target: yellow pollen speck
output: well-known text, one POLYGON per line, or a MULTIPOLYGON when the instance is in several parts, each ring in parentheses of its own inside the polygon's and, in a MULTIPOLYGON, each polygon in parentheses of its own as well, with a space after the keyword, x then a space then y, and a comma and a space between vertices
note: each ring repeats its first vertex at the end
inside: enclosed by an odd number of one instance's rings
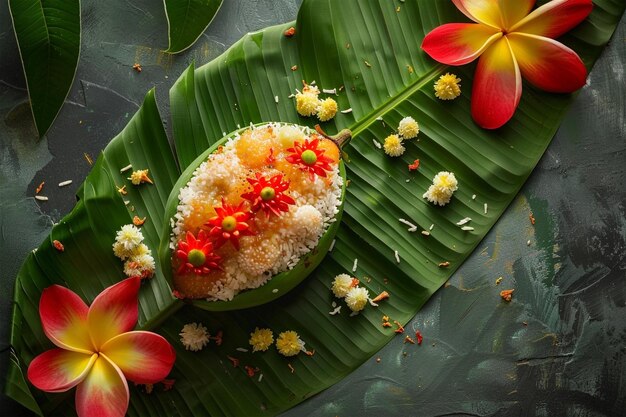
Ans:
POLYGON ((402 141, 398 135, 392 134, 387 137, 384 142, 384 150, 386 154, 393 157, 397 157, 402 155, 405 151, 405 147, 402 145, 402 141))
POLYGON ((260 330, 258 327, 250 334, 249 344, 253 347, 253 352, 261 351, 265 351, 273 344, 274 340, 273 333, 270 329, 265 328, 260 330))
POLYGON ((460 84, 461 80, 454 74, 447 73, 441 76, 436 82, 434 86, 435 94, 436 97, 442 100, 452 100, 458 97, 461 93, 460 84))

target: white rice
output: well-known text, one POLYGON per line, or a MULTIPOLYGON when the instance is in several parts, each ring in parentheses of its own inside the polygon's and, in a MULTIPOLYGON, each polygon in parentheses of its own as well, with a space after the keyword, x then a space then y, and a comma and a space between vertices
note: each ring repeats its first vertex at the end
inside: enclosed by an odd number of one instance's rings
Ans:
MULTIPOLYGON (((245 241, 256 236, 245 236, 240 239, 241 249, 223 260, 222 267, 226 273, 224 278, 215 282, 208 295, 207 300, 230 300, 241 291, 259 287, 267 283, 272 276, 291 269, 297 265, 301 258, 317 246, 319 239, 336 220, 340 205, 343 180, 339 173, 338 166, 334 166, 332 171, 327 172, 330 185, 326 184, 325 179, 317 176, 313 182, 306 178, 306 187, 298 187, 305 192, 290 190, 289 194, 297 203, 279 217, 272 215, 268 220, 261 210, 256 218, 257 225, 268 224, 279 226, 278 231, 271 237, 271 241, 250 241, 246 247, 245 241), (273 255, 274 261, 271 265, 260 265, 251 260, 259 251, 273 255)), ((213 154, 195 170, 191 179, 179 192, 179 204, 174 218, 170 220, 173 226, 171 235, 170 247, 173 251, 186 233, 184 220, 192 214, 194 201, 211 202, 211 206, 221 206, 221 198, 218 189, 233 187, 251 175, 249 170, 241 165, 235 146, 240 137, 237 133, 223 145, 222 152, 213 154)), ((262 129, 270 126, 276 131, 280 128, 281 124, 270 124, 257 127, 252 130, 262 129)), ((310 129, 297 127, 306 135, 313 133, 310 129)), ((281 158, 283 154, 275 154, 274 157, 281 158)), ((279 292, 274 288, 273 293, 279 292)))

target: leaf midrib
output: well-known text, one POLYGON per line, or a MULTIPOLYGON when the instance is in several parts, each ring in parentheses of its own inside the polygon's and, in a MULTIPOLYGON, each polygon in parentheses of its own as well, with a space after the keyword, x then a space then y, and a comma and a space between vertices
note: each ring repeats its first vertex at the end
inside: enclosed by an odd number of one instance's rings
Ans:
POLYGON ((437 64, 433 68, 422 75, 381 105, 375 108, 363 118, 354 123, 350 128, 353 138, 360 134, 378 119, 396 107, 436 78, 447 66, 441 64, 437 64))

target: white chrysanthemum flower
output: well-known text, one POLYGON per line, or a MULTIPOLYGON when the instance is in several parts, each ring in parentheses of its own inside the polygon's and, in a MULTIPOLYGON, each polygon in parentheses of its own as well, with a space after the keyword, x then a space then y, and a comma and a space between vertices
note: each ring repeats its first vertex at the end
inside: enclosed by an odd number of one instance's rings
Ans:
POLYGON ((151 251, 148 247, 148 246, 143 243, 140 244, 134 248, 129 256, 132 257, 136 257, 144 255, 151 255, 151 251))
POLYGON ((323 122, 328 121, 335 117, 338 110, 338 106, 336 101, 331 98, 327 98, 320 101, 319 108, 318 106, 317 113, 318 119, 323 122))
POLYGON ((405 139, 410 139, 414 138, 418 135, 419 131, 419 126, 413 117, 405 117, 400 121, 398 129, 399 134, 405 139))
POLYGON ((423 198, 425 198, 430 202, 440 206, 443 206, 449 203, 451 199, 453 193, 448 189, 440 187, 433 185, 431 185, 427 191, 423 194, 423 198))
POLYGON ((397 157, 402 155, 405 151, 405 147, 402 145, 402 141, 398 135, 392 134, 387 137, 384 142, 384 146, 383 147, 386 154, 393 157, 397 157))
POLYGON ((435 176, 433 180, 433 185, 440 187, 445 190, 449 190, 451 194, 458 189, 458 182, 454 174, 454 173, 442 171, 435 176))
POLYGON ((210 335, 206 328, 202 324, 194 323, 189 323, 184 326, 181 331, 179 335, 181 336, 181 343, 185 346, 186 350, 196 351, 200 351, 207 343, 208 345, 210 335))
POLYGON ((129 250, 120 242, 116 241, 113 245, 113 249, 114 255, 122 260, 125 260, 133 255, 133 249, 129 250))
POLYGON ((144 239, 142 233, 135 225, 129 224, 122 226, 121 230, 117 232, 116 238, 116 242, 121 244, 125 250, 130 251, 134 250, 144 239))
POLYGON ((134 256, 130 259, 135 262, 139 265, 139 268, 142 272, 143 277, 149 276, 153 274, 155 270, 155 261, 153 257, 149 254, 141 254, 143 255, 134 256))
POLYGON ((350 275, 343 273, 345 274, 340 274, 336 276, 333 282, 332 287, 333 294, 338 298, 342 298, 346 296, 352 287, 353 279, 350 275))
POLYGON ((367 304, 369 299, 369 294, 367 289, 362 287, 356 287, 349 290, 346 296, 345 300, 348 306, 352 311, 357 312, 363 310, 367 304))

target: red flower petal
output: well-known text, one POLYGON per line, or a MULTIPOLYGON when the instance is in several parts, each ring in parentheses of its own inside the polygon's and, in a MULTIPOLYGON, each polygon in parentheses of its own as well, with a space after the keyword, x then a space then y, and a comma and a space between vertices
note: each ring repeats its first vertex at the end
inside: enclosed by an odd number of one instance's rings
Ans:
POLYGON ((582 61, 574 51, 557 41, 547 38, 519 33, 512 33, 507 36, 514 55, 519 65, 523 77, 537 87, 548 92, 561 93, 570 93, 580 88, 586 83, 587 71, 582 61))
POLYGON ((171 370, 176 357, 174 349, 166 339, 157 334, 145 331, 133 331, 122 334, 111 339, 101 347, 101 351, 114 363, 121 369, 127 379, 139 384, 155 383, 165 378, 171 370))
POLYGON ((536 9, 523 19, 511 28, 511 32, 520 32, 553 38, 559 37, 578 25, 590 14, 593 8, 592 0, 553 0, 536 9))
POLYGON ((70 351, 62 349, 53 349, 45 352, 34 358, 29 365, 27 375, 30 382, 36 387, 41 390, 49 392, 64 392, 72 388, 81 382, 86 376, 92 367, 98 356, 97 354, 88 354, 70 351))
POLYGON ((88 308, 84 301, 75 293, 67 288, 56 285, 53 285, 43 290, 39 305, 39 312, 44 332, 49 339, 58 347, 69 350, 89 354, 94 351, 94 347, 90 338, 87 324, 88 308))
POLYGON ((114 285, 107 288, 98 295, 94 300, 88 312, 88 324, 92 340, 96 348, 99 348, 110 339, 115 336, 133 329, 136 324, 138 316, 138 295, 141 279, 138 277, 133 277, 124 280, 114 285))
POLYGON ((101 354, 96 361, 85 379, 78 386, 76 392, 76 410, 79 417, 121 417, 125 416, 129 402, 129 392, 127 383, 120 369, 109 361, 106 356, 101 354))
POLYGON ((505 124, 513 115, 521 98, 522 88, 522 82, 520 70, 513 56, 507 38, 502 38, 486 51, 479 60, 474 79, 471 103, 472 116, 478 125, 487 129, 496 129, 505 124))
POLYGON ((436 28, 426 35, 421 46, 424 51, 434 59, 439 62, 449 65, 462 65, 473 61, 477 58, 491 45, 504 35, 498 30, 485 25, 464 23, 449 23, 436 28))

